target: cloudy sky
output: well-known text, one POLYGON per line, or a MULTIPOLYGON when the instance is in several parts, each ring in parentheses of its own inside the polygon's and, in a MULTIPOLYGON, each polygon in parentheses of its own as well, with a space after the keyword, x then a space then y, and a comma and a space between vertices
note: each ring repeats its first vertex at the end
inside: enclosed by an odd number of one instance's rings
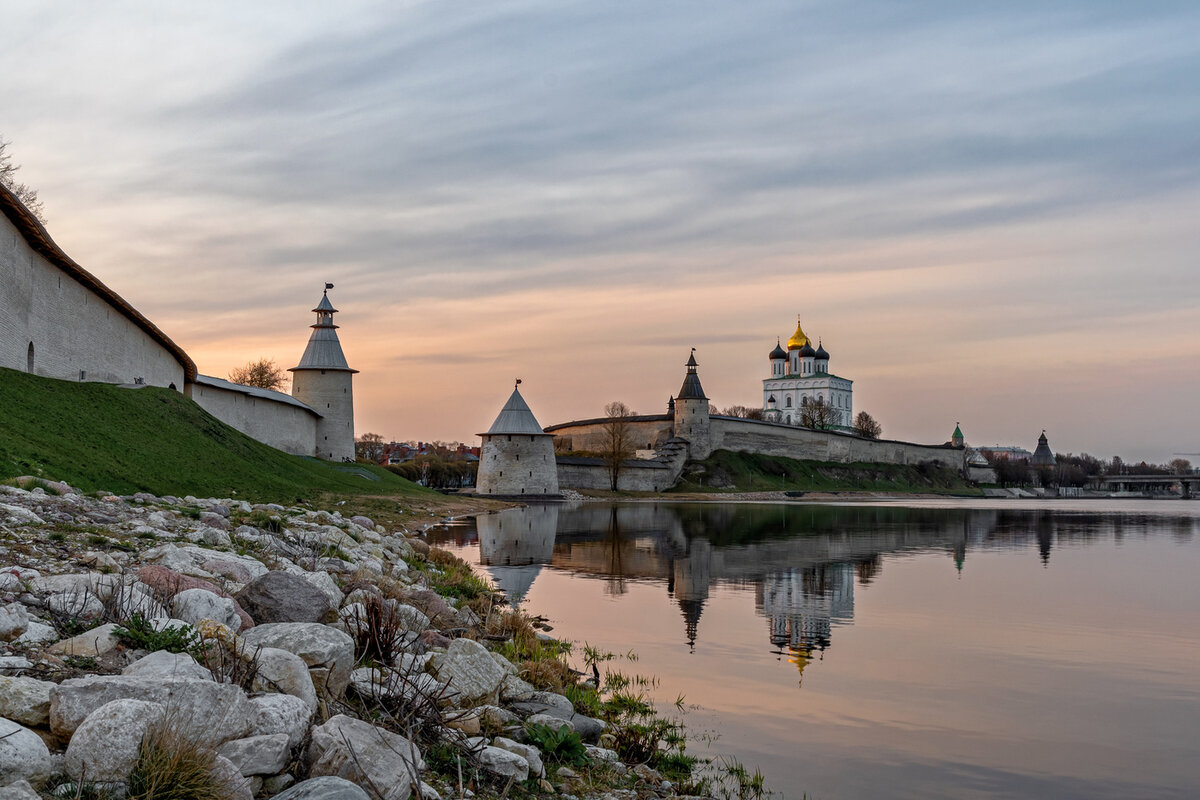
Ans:
POLYGON ((517 376, 542 424, 597 415, 614 398, 654 414, 679 387, 690 347, 696 347, 704 388, 718 406, 759 404, 768 351, 802 319, 807 333, 824 340, 834 373, 855 380, 855 409, 871 411, 890 437, 940 443, 960 421, 970 443, 1032 445, 1045 427, 1056 450, 1161 460, 1200 449, 1200 13, 1196 2, 713 2, 34 3, 0 1, 0 132, 45 203, 50 232, 69 254, 155 321, 213 376, 265 354, 291 367, 300 356, 323 281, 333 282, 344 350, 356 369, 357 428, 398 438, 467 439, 490 424, 517 376))

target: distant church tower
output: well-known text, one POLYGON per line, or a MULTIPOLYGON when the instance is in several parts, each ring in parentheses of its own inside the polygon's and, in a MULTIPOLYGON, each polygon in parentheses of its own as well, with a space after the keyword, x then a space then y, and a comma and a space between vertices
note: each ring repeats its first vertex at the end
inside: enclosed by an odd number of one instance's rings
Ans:
POLYGON ((687 371, 683 384, 675 400, 674 423, 674 435, 689 441, 689 457, 694 460, 705 460, 711 453, 711 433, 709 407, 709 400, 704 393, 697 372, 698 363, 694 359, 694 347, 686 365, 687 371))
POLYGON ((480 434, 482 443, 476 489, 477 494, 506 496, 535 495, 559 498, 558 474, 553 445, 553 435, 545 433, 516 387, 488 432, 480 434))
POLYGON ((335 461, 353 461, 355 457, 352 376, 359 371, 349 367, 343 353, 333 320, 333 314, 338 313, 327 297, 328 289, 333 288, 332 284, 327 284, 320 302, 313 312, 317 314, 317 321, 299 364, 288 371, 293 372, 292 395, 322 416, 317 423, 315 455, 320 458, 335 461))

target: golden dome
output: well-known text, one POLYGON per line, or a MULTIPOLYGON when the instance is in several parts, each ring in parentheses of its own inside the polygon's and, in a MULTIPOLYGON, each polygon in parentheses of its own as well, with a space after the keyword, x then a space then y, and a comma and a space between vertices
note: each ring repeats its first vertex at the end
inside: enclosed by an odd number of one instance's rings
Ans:
POLYGON ((788 350, 798 349, 807 344, 811 345, 811 341, 803 331, 798 316, 797 326, 796 330, 788 342, 788 350))

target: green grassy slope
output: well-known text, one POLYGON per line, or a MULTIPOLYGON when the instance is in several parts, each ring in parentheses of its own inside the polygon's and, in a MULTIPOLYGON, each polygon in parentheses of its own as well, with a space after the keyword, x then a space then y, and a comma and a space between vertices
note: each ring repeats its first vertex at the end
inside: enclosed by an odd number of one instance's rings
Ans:
POLYGON ((721 450, 713 453, 709 459, 687 467, 674 492, 800 491, 863 491, 909 493, 936 493, 978 495, 981 490, 967 482, 956 471, 925 465, 899 465, 872 463, 838 463, 809 461, 721 450))
POLYGON ((179 392, 153 387, 126 389, 101 383, 77 383, 43 378, 0 368, 0 480, 26 474, 64 481, 84 491, 103 489, 122 494, 143 491, 160 495, 233 496, 253 500, 289 500, 321 492, 353 494, 428 494, 423 489, 381 468, 337 464, 292 456, 253 440, 212 417, 179 392))

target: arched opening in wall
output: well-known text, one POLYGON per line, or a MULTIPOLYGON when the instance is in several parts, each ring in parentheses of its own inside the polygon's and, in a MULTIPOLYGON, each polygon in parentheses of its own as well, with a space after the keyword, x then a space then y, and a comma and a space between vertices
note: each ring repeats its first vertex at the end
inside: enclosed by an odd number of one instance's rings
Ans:
POLYGON ((27 355, 27 373, 34 373, 35 357, 35 350, 34 345, 31 341, 28 346, 27 355))

